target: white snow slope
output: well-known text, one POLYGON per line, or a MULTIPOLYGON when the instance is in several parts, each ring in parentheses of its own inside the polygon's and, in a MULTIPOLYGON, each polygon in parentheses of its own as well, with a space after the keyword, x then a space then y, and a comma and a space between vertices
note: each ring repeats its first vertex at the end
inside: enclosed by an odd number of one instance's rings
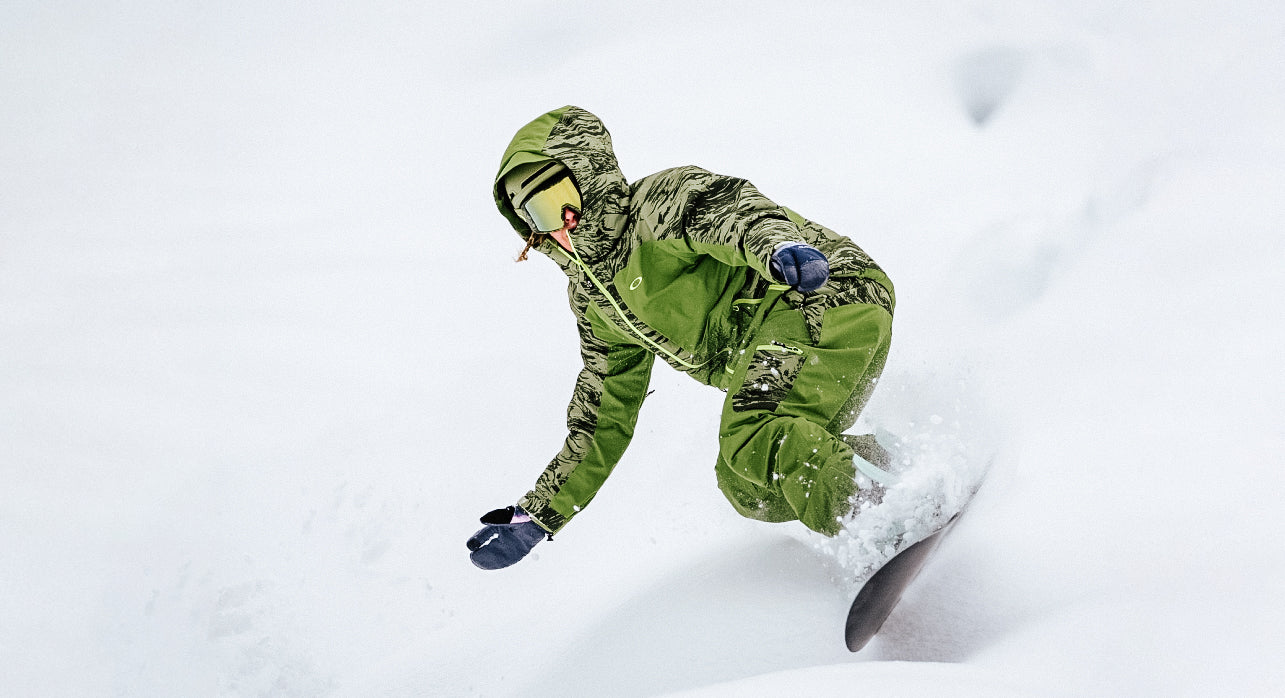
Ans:
POLYGON ((1284 432, 1285 6, 1275 1, 673 2, 370 3, 8 2, 0 10, 0 665, 2 696, 995 695, 1282 695, 1285 611, 1284 432), (899 298, 893 355, 864 425, 924 425, 1000 455, 972 509, 866 651, 844 649, 841 624, 851 593, 835 551, 799 527, 739 519, 713 484, 719 394, 659 365, 634 444, 592 507, 520 566, 487 574, 470 566, 463 545, 481 513, 520 497, 559 446, 578 355, 560 272, 545 259, 514 265, 519 243, 490 202, 490 181, 509 136, 535 115, 573 102, 607 122, 628 178, 686 163, 750 179, 772 198, 853 237, 891 273, 899 298))

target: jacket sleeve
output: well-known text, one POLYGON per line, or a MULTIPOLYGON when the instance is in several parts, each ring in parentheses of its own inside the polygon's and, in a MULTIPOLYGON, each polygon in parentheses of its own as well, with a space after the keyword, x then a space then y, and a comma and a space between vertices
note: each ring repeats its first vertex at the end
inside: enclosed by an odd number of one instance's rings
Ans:
POLYGON ((784 242, 811 242, 783 208, 767 198, 751 183, 743 179, 715 174, 696 167, 683 167, 672 171, 679 179, 676 193, 683 206, 683 227, 689 242, 696 251, 713 256, 728 265, 753 267, 766 278, 770 278, 769 265, 771 255, 776 246, 784 242))
POLYGON ((584 367, 579 373, 567 414, 568 435, 561 450, 539 477, 533 489, 517 503, 544 528, 554 534, 592 500, 623 454, 633 435, 639 412, 649 383, 654 357, 646 348, 631 344, 606 342, 595 335, 583 305, 588 299, 572 297, 573 307, 576 311, 584 367))

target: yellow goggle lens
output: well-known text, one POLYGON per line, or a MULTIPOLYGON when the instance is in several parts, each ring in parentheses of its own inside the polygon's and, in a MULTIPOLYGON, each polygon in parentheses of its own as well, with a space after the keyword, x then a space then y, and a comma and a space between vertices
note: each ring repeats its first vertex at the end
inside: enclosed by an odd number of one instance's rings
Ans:
POLYGON ((563 215, 564 207, 569 206, 579 211, 581 207, 581 200, 579 192, 569 176, 564 176, 549 186, 531 195, 522 205, 539 232, 546 233, 560 229, 564 226, 563 215))

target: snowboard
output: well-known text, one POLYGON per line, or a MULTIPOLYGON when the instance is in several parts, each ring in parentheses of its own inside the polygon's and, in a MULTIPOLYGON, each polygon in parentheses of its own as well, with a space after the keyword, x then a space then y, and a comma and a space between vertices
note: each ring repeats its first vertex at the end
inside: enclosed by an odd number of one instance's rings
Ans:
POLYGON ((962 510, 957 513, 943 526, 923 539, 898 552, 863 584, 850 608, 845 625, 845 638, 848 649, 853 652, 861 650, 878 632, 901 598, 904 592, 925 565, 946 535, 963 514, 962 510))

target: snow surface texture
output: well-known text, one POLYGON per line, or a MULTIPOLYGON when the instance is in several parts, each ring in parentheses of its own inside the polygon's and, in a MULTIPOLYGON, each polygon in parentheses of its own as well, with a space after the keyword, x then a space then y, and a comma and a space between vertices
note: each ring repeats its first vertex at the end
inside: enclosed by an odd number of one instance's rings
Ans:
POLYGON ((0 562, 0 696, 27 696, 914 695, 1280 695, 1285 692, 1283 465, 1285 191, 1285 6, 1276 1, 1206 2, 671 3, 302 3, 5 3, 0 15, 0 562), (886 429, 945 465, 987 448, 998 453, 981 494, 869 648, 853 656, 841 640, 861 536, 824 542, 795 526, 739 519, 713 485, 719 394, 659 366, 634 444, 597 500, 564 533, 515 568, 486 574, 468 564, 463 543, 484 511, 514 502, 558 448, 578 355, 559 271, 546 261, 512 263, 521 245, 492 207, 488 187, 510 134, 534 115, 569 102, 592 109, 611 127, 627 177, 686 163, 749 178, 771 197, 852 236, 891 273, 899 298, 893 355, 861 427, 886 429))

